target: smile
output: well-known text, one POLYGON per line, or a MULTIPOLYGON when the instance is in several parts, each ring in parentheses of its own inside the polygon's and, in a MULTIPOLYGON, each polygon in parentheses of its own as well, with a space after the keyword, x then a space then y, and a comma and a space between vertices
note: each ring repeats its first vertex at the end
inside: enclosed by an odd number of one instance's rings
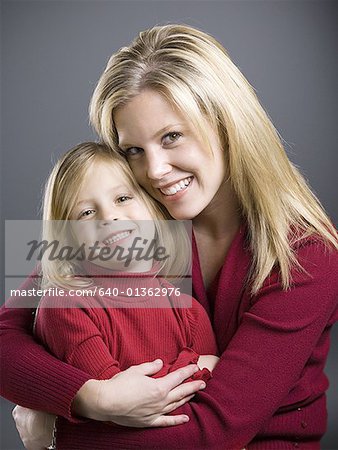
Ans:
POLYGON ((193 177, 188 177, 169 187, 165 188, 161 188, 160 190, 164 195, 169 196, 175 195, 177 192, 185 190, 190 184, 192 180, 193 177))
POLYGON ((133 230, 129 230, 125 231, 119 232, 102 241, 104 245, 110 245, 115 243, 127 237, 131 234, 133 230))

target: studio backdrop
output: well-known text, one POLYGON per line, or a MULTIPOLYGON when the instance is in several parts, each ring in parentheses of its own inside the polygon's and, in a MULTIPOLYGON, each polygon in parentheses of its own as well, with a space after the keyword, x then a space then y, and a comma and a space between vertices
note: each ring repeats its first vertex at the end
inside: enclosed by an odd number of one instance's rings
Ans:
MULTIPOLYGON (((336 224, 338 217, 338 204, 336 196, 337 139, 338 69, 337 65, 338 43, 338 3, 329 1, 211 1, 160 1, 81 1, 23 1, 10 0, 1 2, 2 26, 1 104, 2 158, 2 210, 4 219, 40 219, 41 194, 44 182, 54 163, 63 152, 82 141, 97 139, 88 121, 88 104, 97 81, 112 53, 129 42, 142 30, 158 24, 185 23, 209 32, 227 48, 232 58, 254 87, 262 103, 282 137, 290 158, 301 170, 336 224)), ((338 398, 337 327, 332 336, 332 347, 326 371, 332 384, 328 393, 329 429, 323 441, 323 449, 338 448, 338 398)), ((1 406, 1 449, 23 449, 10 414, 13 405, 3 399, 1 406)))

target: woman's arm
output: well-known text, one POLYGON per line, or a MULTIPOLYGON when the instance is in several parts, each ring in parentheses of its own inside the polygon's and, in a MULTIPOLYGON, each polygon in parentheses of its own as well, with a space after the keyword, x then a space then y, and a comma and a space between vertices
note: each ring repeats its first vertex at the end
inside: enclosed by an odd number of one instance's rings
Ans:
MULTIPOLYGON (((35 328, 36 335, 57 358, 66 362, 89 374, 97 380, 106 380, 111 379, 114 384, 121 382, 116 375, 121 373, 120 363, 112 355, 101 331, 102 326, 106 319, 106 311, 101 308, 95 308, 96 303, 92 304, 92 299, 81 298, 77 297, 73 308, 58 307, 64 304, 64 298, 60 299, 53 297, 46 297, 41 300, 35 328)), ((159 371, 154 376, 158 378, 188 365, 197 363, 199 355, 190 348, 184 348, 173 361, 165 363, 159 371)), ((135 387, 131 386, 132 378, 126 387, 128 394, 124 393, 123 403, 117 409, 122 416, 122 412, 126 407, 126 397, 131 398, 133 411, 135 408, 135 401, 140 395, 139 391, 141 386, 151 385, 152 380, 138 380, 135 387), (134 395, 130 394, 134 390, 134 395)), ((161 419, 161 410, 155 413, 150 410, 142 422, 135 423, 133 418, 129 417, 128 422, 134 426, 159 426, 161 419)), ((205 340, 204 349, 208 351, 216 351, 212 330, 210 325, 211 338, 205 340)), ((211 376, 205 371, 198 370, 193 374, 193 379, 206 381, 211 376)), ((187 416, 175 415, 174 424, 182 423, 188 420, 187 416)), ((132 377, 137 376, 134 368, 127 372, 132 377)), ((131 412, 127 411, 125 415, 131 416, 131 412)), ((186 397, 180 404, 188 400, 186 397)), ((124 380, 125 375, 120 379, 124 380)), ((156 366, 160 368, 160 363, 156 366)))
MULTIPOLYGON (((120 417, 127 413, 132 403, 134 410, 134 421, 140 423, 145 415, 152 411, 156 413, 167 412, 176 404, 188 398, 201 387, 198 381, 179 385, 196 371, 195 365, 183 368, 158 380, 153 380, 148 377, 161 369, 162 363, 152 362, 131 368, 127 371, 120 373, 118 383, 110 380, 100 382, 92 379, 90 375, 55 358, 33 339, 32 332, 33 316, 34 310, 25 308, 25 298, 11 297, 0 310, 1 363, 0 392, 2 396, 13 402, 29 408, 63 416, 71 421, 78 421, 77 417, 82 415, 100 420, 109 420, 107 416, 119 412, 120 417), (129 398, 127 385, 134 382, 138 387, 137 397, 129 398), (107 383, 107 390, 102 398, 103 383, 107 383)), ((20 290, 34 288, 35 273, 20 286, 20 290)), ((162 425, 170 425, 178 423, 176 417, 162 416, 162 425)))
MULTIPOLYGON (((181 385, 186 378, 191 377, 196 368, 191 366, 180 369, 161 379, 161 384, 156 384, 156 390, 163 398, 163 393, 168 393, 170 404, 166 400, 156 404, 156 396, 143 399, 143 410, 136 410, 135 399, 140 397, 140 391, 145 392, 147 387, 142 384, 146 380, 153 380, 147 377, 153 375, 163 364, 158 360, 152 363, 146 363, 134 366, 119 374, 113 379, 104 381, 90 380, 81 387, 76 396, 73 403, 73 410, 86 417, 103 421, 111 417, 113 403, 121 404, 120 414, 115 421, 127 426, 129 420, 131 426, 138 426, 145 417, 149 420, 153 417, 157 422, 156 426, 172 426, 184 423, 189 419, 184 417, 163 415, 182 405, 191 398, 191 383, 181 385), (176 393, 171 392, 176 388, 176 393)), ((54 423, 56 416, 44 412, 28 409, 17 405, 13 411, 13 418, 20 436, 27 450, 44 450, 52 441, 54 423)), ((150 386, 153 392, 154 386, 150 386)))
MULTIPOLYGON (((318 244, 299 249, 299 259, 307 273, 294 272, 294 287, 288 292, 281 291, 277 274, 271 276, 257 296, 253 300, 251 309, 244 313, 241 324, 213 373, 213 378, 208 384, 207 389, 196 396, 196 400, 180 408, 179 413, 188 414, 191 420, 183 426, 170 428, 165 430, 155 429, 134 430, 132 437, 133 443, 148 448, 165 448, 176 442, 178 448, 218 448, 226 442, 228 448, 240 448, 247 444, 261 429, 283 403, 292 388, 300 378, 305 366, 325 328, 337 319, 337 280, 336 275, 338 270, 337 255, 327 252, 318 244)), ((103 383, 97 393, 95 408, 83 389, 78 406, 78 413, 100 420, 112 420, 123 424, 112 413, 110 400, 115 392, 111 380, 93 383, 103 383)), ((168 391, 168 383, 176 384, 182 369, 163 378, 167 384, 157 385, 160 391, 175 402, 172 396, 188 386, 183 385, 168 391)), ((121 397, 126 390, 123 380, 119 380, 122 388, 115 393, 121 397)), ((131 435, 126 434, 124 438, 126 448, 131 435)), ((296 402, 305 399, 301 397, 292 399, 296 402)), ((121 429, 118 438, 123 438, 121 429)))
POLYGON ((303 375, 306 365, 323 333, 337 318, 337 273, 338 269, 337 254, 327 252, 322 245, 313 244, 299 249, 298 255, 302 265, 307 272, 293 271, 294 286, 290 291, 281 291, 278 274, 274 274, 268 279, 258 295, 253 298, 251 308, 244 313, 238 329, 215 369, 206 389, 197 395, 194 400, 180 408, 177 413, 190 416, 190 421, 182 426, 165 429, 151 429, 137 430, 131 435, 120 430, 118 439, 124 439, 126 449, 131 438, 131 447, 137 445, 148 449, 169 448, 174 441, 177 449, 194 448, 224 448, 225 442, 227 448, 242 448, 252 440, 280 407, 293 403, 315 400, 319 392, 300 392, 297 397, 293 389, 303 375))
MULTIPOLYGON (((90 376, 80 370, 61 362, 47 352, 43 347, 36 343, 32 335, 32 327, 34 316, 34 309, 24 307, 26 298, 12 297, 1 307, 0 313, 1 364, 0 391, 1 395, 14 403, 17 403, 28 408, 47 411, 74 420, 71 413, 71 403, 79 389, 89 380, 90 376)), ((20 290, 28 290, 35 287, 35 273, 21 285, 20 290)))

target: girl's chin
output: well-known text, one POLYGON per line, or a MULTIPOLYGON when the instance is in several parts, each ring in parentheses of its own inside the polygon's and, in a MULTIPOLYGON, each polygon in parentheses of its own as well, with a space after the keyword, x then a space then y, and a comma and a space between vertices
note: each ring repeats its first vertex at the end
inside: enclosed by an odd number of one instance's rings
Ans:
POLYGON ((145 262, 142 263, 138 262, 132 261, 127 265, 120 261, 116 262, 99 262, 95 261, 94 264, 99 267, 104 271, 104 270, 122 272, 126 273, 141 272, 146 272, 151 270, 152 264, 153 263, 145 262))

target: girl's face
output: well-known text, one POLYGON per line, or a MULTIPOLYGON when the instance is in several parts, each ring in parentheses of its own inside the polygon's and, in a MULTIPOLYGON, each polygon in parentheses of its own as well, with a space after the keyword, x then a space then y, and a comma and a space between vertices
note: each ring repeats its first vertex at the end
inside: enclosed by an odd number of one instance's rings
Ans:
MULTIPOLYGON (((136 238, 137 247, 141 247, 146 251, 155 235, 155 228, 152 216, 145 205, 130 186, 126 178, 116 164, 105 161, 96 161, 89 167, 75 205, 69 218, 73 221, 73 229, 79 244, 85 244, 86 255, 92 254, 95 259, 90 259, 96 264, 114 270, 123 270, 128 272, 150 270, 153 261, 139 260, 132 260, 126 268, 125 260, 117 261, 118 252, 117 246, 123 249, 126 255, 136 238), (95 251, 91 250, 95 246, 95 251)), ((136 257, 136 250, 132 256, 136 257)))
POLYGON ((117 130, 119 141, 119 146, 127 158, 137 180, 150 194, 164 205, 172 216, 177 219, 193 219, 208 207, 219 204, 218 200, 222 200, 225 187, 226 167, 224 154, 216 134, 210 126, 206 125, 206 129, 213 154, 208 151, 192 125, 165 97, 153 90, 145 90, 117 110, 114 115, 114 122, 117 130))

